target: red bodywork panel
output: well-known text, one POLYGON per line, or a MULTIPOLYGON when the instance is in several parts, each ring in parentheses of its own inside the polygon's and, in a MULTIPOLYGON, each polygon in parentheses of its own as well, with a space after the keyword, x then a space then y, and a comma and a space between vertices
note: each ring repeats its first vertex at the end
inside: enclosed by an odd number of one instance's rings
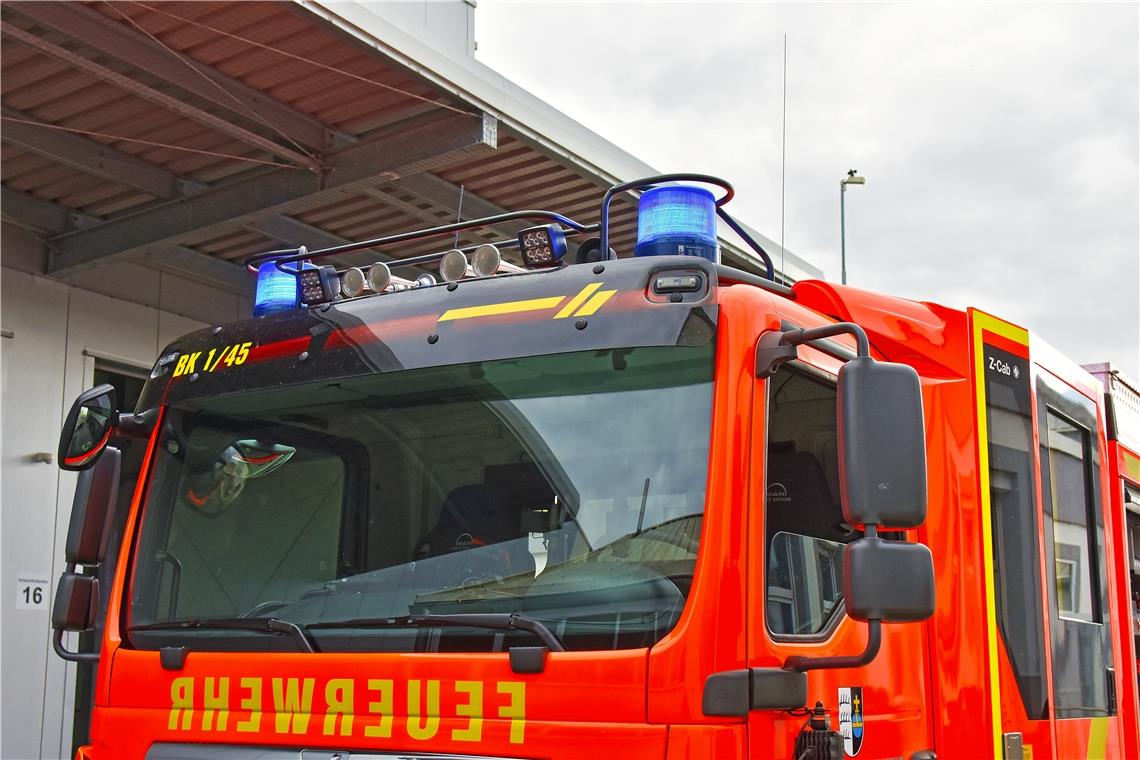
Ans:
MULTIPOLYGON (((740 718, 707 718, 701 709, 705 681, 710 674, 750 667, 779 667, 790 654, 855 654, 866 642, 865 626, 846 618, 823 640, 807 643, 775 641, 765 625, 764 482, 766 386, 753 375, 758 335, 787 323, 806 328, 838 320, 858 322, 867 332, 876 358, 911 364, 922 377, 926 422, 929 506, 927 523, 907 536, 932 548, 938 607, 926 623, 885 625, 881 653, 868 667, 814 672, 809 675, 808 706, 821 700, 836 725, 839 688, 860 687, 865 705, 864 757, 907 757, 922 750, 935 750, 940 758, 992 757, 996 733, 1021 729, 1036 758, 1085 757, 1101 737, 1107 756, 1138 757, 1135 658, 1125 620, 1117 626, 1115 662, 1132 662, 1119 686, 1120 715, 1096 720, 1026 721, 1013 691, 1009 660, 999 643, 996 693, 990 680, 985 566, 972 338, 967 313, 819 282, 798 282, 790 299, 747 285, 721 286, 709 475, 701 548, 688 604, 676 628, 651 649, 550 654, 542 674, 513 674, 505 655, 190 653, 182 670, 163 670, 158 653, 124 648, 120 630, 133 551, 121 551, 103 640, 91 744, 79 754, 85 758, 141 758, 153 742, 209 742, 260 746, 432 752, 543 758, 789 758, 804 716, 760 709, 740 718), (995 699, 1004 725, 993 725, 995 699)), ((833 376, 840 362, 811 348, 800 348, 800 361, 833 376)), ((134 495, 125 535, 136 540, 145 484, 134 495)), ((302 350, 307 336, 283 348, 252 349, 250 361, 302 350)), ((1127 582, 1112 580, 1114 619, 1119 621, 1127 598, 1127 582)), ((1124 569, 1122 540, 1109 541, 1110 577, 1124 569)), ((355 344, 360 336, 337 334, 329 347, 355 344)), ((1122 528, 1112 511, 1108 529, 1119 538, 1122 528)), ((614 313, 639 306, 625 297, 614 313)), ((1101 461, 1117 462, 1122 454, 1114 450, 1101 461)), ((153 439, 142 471, 148 471, 153 439)))

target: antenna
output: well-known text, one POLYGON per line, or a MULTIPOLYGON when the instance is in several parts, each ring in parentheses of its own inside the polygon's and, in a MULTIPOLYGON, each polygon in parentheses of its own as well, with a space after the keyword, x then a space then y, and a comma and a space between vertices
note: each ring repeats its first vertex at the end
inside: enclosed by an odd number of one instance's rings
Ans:
MULTIPOLYGON (((459 195, 457 205, 457 216, 456 223, 462 222, 462 207, 464 196, 465 185, 461 184, 459 188, 459 195)), ((454 247, 458 248, 459 246, 460 233, 457 229, 455 235, 454 247)))
POLYGON ((784 259, 785 243, 785 179, 786 157, 786 105, 787 83, 787 34, 785 33, 783 39, 783 88, 781 150, 781 185, 780 208, 780 277, 786 280, 784 259))

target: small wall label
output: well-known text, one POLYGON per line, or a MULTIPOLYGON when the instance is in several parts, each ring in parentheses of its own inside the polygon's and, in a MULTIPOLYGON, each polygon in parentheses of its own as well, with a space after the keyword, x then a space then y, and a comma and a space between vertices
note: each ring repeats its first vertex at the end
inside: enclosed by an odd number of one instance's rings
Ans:
POLYGON ((50 581, 46 575, 35 573, 18 573, 17 586, 16 609, 47 609, 50 581))

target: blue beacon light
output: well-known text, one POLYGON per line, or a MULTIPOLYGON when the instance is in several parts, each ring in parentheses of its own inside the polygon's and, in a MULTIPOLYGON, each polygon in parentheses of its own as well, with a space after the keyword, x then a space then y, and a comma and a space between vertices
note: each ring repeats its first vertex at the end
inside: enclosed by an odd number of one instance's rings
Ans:
MULTIPOLYGON (((280 311, 296 309, 300 304, 298 277, 294 273, 284 272, 277 268, 274 259, 263 263, 258 267, 253 316, 260 316, 280 311)), ((293 265, 296 272, 297 265, 293 265)), ((282 266, 288 267, 288 263, 282 266)))
POLYGON ((670 255, 686 255, 699 256, 714 262, 719 262, 719 249, 716 230, 716 209, 714 194, 705 188, 686 185, 660 185, 646 191, 640 196, 638 214, 638 234, 635 256, 670 255))

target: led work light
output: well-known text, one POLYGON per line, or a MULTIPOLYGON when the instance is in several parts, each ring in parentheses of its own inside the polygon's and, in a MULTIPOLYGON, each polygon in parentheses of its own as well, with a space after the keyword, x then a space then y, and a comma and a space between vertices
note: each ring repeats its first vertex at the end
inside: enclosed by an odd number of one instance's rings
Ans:
POLYGON ((518 242, 523 261, 527 268, 538 268, 556 266, 566 254, 567 246, 565 234, 559 225, 551 224, 525 229, 518 234, 518 242))
POLYGON ((719 261, 719 250, 716 232, 716 208, 713 192, 701 187, 684 185, 661 185, 648 190, 640 196, 638 214, 638 234, 635 256, 668 255, 686 255, 699 256, 714 262, 719 261))
POLYGON ((300 299, 306 305, 313 305, 328 302, 336 299, 340 290, 340 281, 334 266, 324 265, 318 267, 308 264, 301 271, 299 275, 300 299))

